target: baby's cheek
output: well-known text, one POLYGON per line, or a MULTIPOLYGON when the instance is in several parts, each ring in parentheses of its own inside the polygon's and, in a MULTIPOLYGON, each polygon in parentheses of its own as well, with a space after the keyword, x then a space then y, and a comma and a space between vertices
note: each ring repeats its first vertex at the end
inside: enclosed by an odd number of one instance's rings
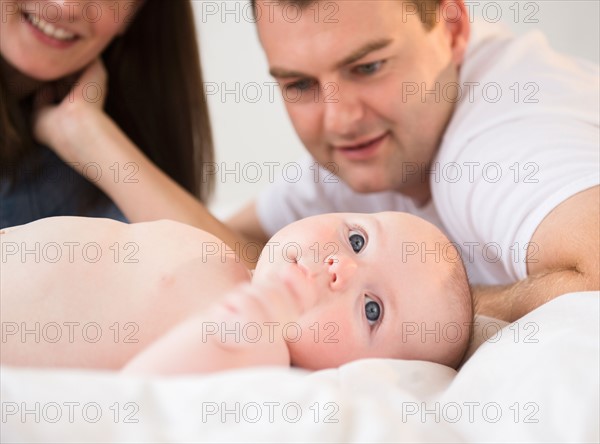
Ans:
POLYGON ((363 357, 362 346, 356 339, 354 333, 347 322, 340 322, 336 319, 323 317, 304 318, 298 323, 302 334, 300 338, 286 338, 290 352, 292 364, 298 367, 314 370, 333 368, 363 357))
POLYGON ((288 348, 290 352, 290 358, 292 365, 309 370, 319 370, 336 367, 340 365, 340 352, 335 345, 327 344, 315 340, 307 335, 297 342, 288 342, 288 348))

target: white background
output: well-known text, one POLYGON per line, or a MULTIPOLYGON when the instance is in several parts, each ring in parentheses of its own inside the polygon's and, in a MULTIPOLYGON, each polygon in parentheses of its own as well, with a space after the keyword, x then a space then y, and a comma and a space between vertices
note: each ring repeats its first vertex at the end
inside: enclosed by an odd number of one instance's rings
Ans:
MULTIPOLYGON (((272 84, 264 54, 259 43, 248 0, 193 0, 196 22, 198 27, 205 86, 208 96, 217 159, 216 192, 210 207, 219 216, 223 217, 230 214, 246 202, 253 199, 270 180, 269 168, 264 162, 278 162, 272 167, 273 179, 281 175, 286 164, 295 161, 303 152, 302 146, 291 125, 278 92, 272 84), (261 180, 257 179, 257 173, 261 173, 261 180)), ((520 35, 534 29, 541 29, 557 50, 599 63, 599 28, 600 2, 595 0, 493 1, 466 0, 475 18, 496 22, 498 11, 502 14, 499 20, 520 35)))

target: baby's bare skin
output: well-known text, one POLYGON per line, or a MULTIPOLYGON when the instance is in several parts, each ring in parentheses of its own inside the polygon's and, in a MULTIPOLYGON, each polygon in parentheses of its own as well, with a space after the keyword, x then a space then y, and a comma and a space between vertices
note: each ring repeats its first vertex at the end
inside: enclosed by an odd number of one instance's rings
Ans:
POLYGON ((315 370, 340 366, 353 360, 377 357, 428 360, 449 366, 457 365, 468 345, 471 310, 469 289, 462 263, 401 253, 404 244, 423 245, 423 251, 432 251, 450 242, 435 226, 408 214, 387 212, 374 214, 335 213, 300 220, 277 233, 265 248, 252 277, 239 258, 218 239, 202 230, 175 222, 161 221, 128 225, 109 220, 68 217, 43 219, 23 226, 8 228, 0 237, 2 266, 1 297, 2 344, 0 362, 7 365, 109 369, 139 374, 175 374, 204 373, 244 367, 293 365, 315 370), (438 340, 403 332, 405 325, 417 326, 425 332, 444 325, 455 329, 455 337, 438 340), (291 324, 297 333, 290 337, 288 328, 291 324))
POLYGON ((2 257, 0 278, 2 337, 0 361, 4 364, 24 366, 67 367, 118 369, 173 326, 217 301, 239 283, 250 280, 250 273, 229 249, 226 255, 204 253, 224 248, 222 241, 207 233, 177 222, 165 221, 129 225, 107 219, 102 220, 70 217, 58 217, 0 231, 2 257), (24 255, 23 250, 38 252, 24 255))

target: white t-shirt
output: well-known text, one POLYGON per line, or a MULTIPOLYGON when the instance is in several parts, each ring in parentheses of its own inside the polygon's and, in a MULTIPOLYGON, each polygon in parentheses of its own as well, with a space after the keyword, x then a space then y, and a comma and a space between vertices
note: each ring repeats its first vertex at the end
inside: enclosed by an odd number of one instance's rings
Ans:
POLYGON ((335 176, 317 166, 315 161, 308 157, 302 161, 302 173, 296 182, 282 180, 270 186, 258 199, 258 218, 268 236, 291 222, 312 215, 331 212, 353 212, 406 211, 426 219, 441 228, 460 249, 472 283, 504 284, 525 278, 527 274, 525 252, 536 228, 552 209, 571 196, 600 183, 600 99, 598 65, 568 57, 553 51, 538 30, 516 38, 502 26, 485 23, 474 23, 467 53, 460 71, 459 87, 462 93, 429 174, 433 199, 423 207, 417 207, 412 200, 396 192, 357 194, 335 176))

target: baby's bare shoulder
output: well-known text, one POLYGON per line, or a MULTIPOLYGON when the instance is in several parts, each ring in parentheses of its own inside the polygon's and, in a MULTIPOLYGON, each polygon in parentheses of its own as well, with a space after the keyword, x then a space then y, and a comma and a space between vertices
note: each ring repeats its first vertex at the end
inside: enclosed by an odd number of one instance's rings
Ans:
POLYGON ((195 242, 221 242, 220 239, 208 232, 190 225, 172 220, 165 219, 160 220, 137 223, 129 225, 130 229, 145 235, 154 235, 180 242, 184 240, 195 242))
POLYGON ((3 228, 0 232, 0 239, 7 241, 22 238, 46 240, 69 238, 73 239, 84 238, 92 238, 98 240, 131 240, 146 237, 154 243, 161 242, 181 244, 191 243, 196 246, 205 242, 221 242, 218 238, 207 232, 185 224, 170 220, 162 220, 128 224, 113 219, 70 216, 60 216, 41 219, 19 226, 3 228))
MULTIPOLYGON (((72 255, 98 256, 110 262, 132 262, 149 267, 159 267, 165 271, 189 262, 205 264, 204 268, 209 269, 213 266, 235 274, 246 276, 247 272, 236 253, 217 237, 205 231, 192 226, 171 220, 162 220, 128 224, 110 219, 66 216, 41 219, 18 227, 5 228, 0 236, 0 240, 8 250, 18 256, 19 250, 26 247, 28 251, 37 248, 41 253, 58 251, 65 253, 63 259, 71 263, 72 255)), ((101 261, 95 262, 97 268, 101 265, 101 261)))
POLYGON ((145 244, 148 248, 159 245, 162 255, 173 255, 180 258, 185 257, 189 260, 201 258, 204 262, 210 262, 218 258, 220 262, 230 262, 236 260, 236 252, 225 244, 221 239, 208 232, 189 225, 171 220, 160 220, 158 221, 140 223, 131 225, 130 232, 128 237, 137 239, 140 244, 145 244))
POLYGON ((168 294, 171 301, 176 299, 181 303, 192 294, 196 300, 195 304, 203 306, 214 302, 239 283, 249 281, 251 277, 250 273, 235 251, 227 246, 223 241, 210 233, 189 225, 170 220, 161 220, 152 222, 135 224, 132 233, 136 243, 147 267, 159 269, 155 280, 148 283, 160 294, 168 294), (154 266, 150 266, 151 262, 159 260, 154 266))
POLYGON ((19 240, 28 241, 68 241, 68 239, 88 238, 113 237, 125 229, 128 225, 124 223, 110 219, 100 218, 94 218, 71 216, 56 216, 37 220, 23 225, 5 228, 0 231, 0 241, 7 242, 19 240))

